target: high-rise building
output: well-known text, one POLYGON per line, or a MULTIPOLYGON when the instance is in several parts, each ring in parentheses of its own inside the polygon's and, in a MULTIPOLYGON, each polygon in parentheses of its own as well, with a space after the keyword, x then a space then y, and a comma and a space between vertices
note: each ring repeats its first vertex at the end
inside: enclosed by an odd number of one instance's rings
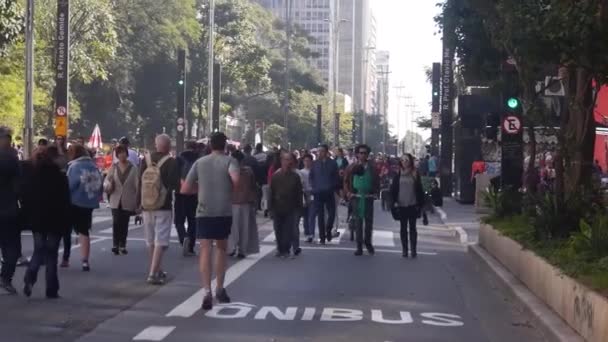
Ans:
POLYGON ((376 65, 375 61, 376 29, 375 19, 371 10, 370 0, 254 0, 283 20, 286 20, 286 3, 290 1, 291 5, 290 17, 293 23, 299 26, 311 36, 315 38, 310 48, 319 54, 318 58, 310 59, 309 63, 314 69, 319 70, 330 92, 333 92, 333 83, 335 58, 334 37, 338 41, 338 57, 337 78, 338 92, 350 96, 353 102, 354 111, 364 110, 369 114, 377 112, 376 93, 376 65))
POLYGON ((306 32, 314 39, 309 48, 318 55, 318 57, 310 58, 308 62, 314 69, 319 71, 329 90, 333 91, 334 54, 335 52, 333 48, 334 36, 332 26, 335 16, 336 0, 255 0, 260 4, 269 10, 277 17, 286 21, 286 4, 290 1, 290 12, 291 22, 295 25, 297 25, 306 32))
POLYGON ((368 113, 372 113, 374 108, 372 97, 375 86, 375 55, 374 51, 376 42, 376 29, 375 20, 371 11, 370 0, 339 0, 339 18, 344 19, 345 23, 341 25, 339 39, 339 75, 338 88, 339 92, 352 96, 355 111, 364 110, 368 113))
POLYGON ((390 55, 388 51, 380 50, 376 52, 376 72, 377 76, 376 97, 376 113, 382 116, 386 121, 388 118, 388 107, 389 91, 390 55))

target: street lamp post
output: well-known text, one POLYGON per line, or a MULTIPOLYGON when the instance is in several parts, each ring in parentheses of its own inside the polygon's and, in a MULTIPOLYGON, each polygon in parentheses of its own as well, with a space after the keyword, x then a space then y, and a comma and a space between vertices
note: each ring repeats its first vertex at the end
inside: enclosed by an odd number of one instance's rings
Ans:
POLYGON ((33 151, 33 83, 34 55, 34 0, 28 0, 27 4, 25 33, 26 37, 26 66, 25 70, 26 74, 25 105, 23 144, 24 148, 24 154, 26 158, 30 157, 33 151))
POLYGON ((212 118, 213 104, 213 82, 214 60, 214 28, 215 0, 209 0, 209 22, 208 59, 208 91, 207 108, 207 112, 210 130, 209 129, 210 134, 213 133, 213 122, 212 118))
POLYGON ((290 75, 291 43, 291 0, 286 0, 285 4, 286 36, 285 64, 284 95, 283 103, 285 135, 283 138, 283 142, 288 141, 289 133, 288 129, 289 119, 289 111, 290 101, 289 97, 290 81, 290 75))

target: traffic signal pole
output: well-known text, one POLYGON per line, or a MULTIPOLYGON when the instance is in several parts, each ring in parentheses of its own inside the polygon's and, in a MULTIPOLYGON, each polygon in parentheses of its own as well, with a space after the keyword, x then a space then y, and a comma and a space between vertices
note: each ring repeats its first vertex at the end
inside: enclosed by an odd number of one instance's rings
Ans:
POLYGON ((432 96, 431 123, 432 121, 431 149, 430 151, 432 155, 437 156, 439 155, 439 145, 440 117, 440 96, 441 74, 441 63, 433 63, 432 70, 432 96))
POLYGON ((186 103, 186 51, 180 49, 178 52, 178 69, 177 92, 177 107, 176 138, 176 149, 177 153, 181 153, 184 148, 186 127, 188 127, 188 122, 187 124, 185 115, 186 103))

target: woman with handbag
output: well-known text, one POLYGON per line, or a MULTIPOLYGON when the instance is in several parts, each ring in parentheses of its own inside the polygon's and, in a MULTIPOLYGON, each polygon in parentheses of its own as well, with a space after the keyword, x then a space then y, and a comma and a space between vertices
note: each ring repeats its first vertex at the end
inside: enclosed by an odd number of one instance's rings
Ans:
POLYGON ((113 224, 112 228, 113 234, 113 245, 112 252, 115 256, 120 254, 124 255, 128 254, 126 247, 130 217, 134 215, 139 207, 139 172, 137 166, 133 165, 128 159, 128 151, 125 146, 120 145, 115 148, 115 152, 119 162, 112 165, 104 182, 104 191, 108 194, 110 207, 112 212, 113 224))
POLYGON ((408 258, 408 241, 411 248, 411 254, 412 258, 417 258, 417 236, 416 221, 420 216, 422 207, 424 204, 424 194, 420 175, 415 168, 414 163, 414 157, 410 154, 405 154, 401 160, 399 173, 394 176, 391 188, 391 194, 393 201, 393 206, 391 210, 394 218, 400 220, 400 234, 404 258, 408 258))

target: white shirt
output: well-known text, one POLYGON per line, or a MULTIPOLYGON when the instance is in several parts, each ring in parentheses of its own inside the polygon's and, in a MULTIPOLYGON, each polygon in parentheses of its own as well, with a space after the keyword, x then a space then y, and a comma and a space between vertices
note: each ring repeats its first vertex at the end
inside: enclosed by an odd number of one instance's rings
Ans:
POLYGON ((303 168, 305 169, 297 170, 300 177, 302 181, 302 184, 304 192, 311 192, 312 190, 309 177, 310 173, 309 169, 303 168))

